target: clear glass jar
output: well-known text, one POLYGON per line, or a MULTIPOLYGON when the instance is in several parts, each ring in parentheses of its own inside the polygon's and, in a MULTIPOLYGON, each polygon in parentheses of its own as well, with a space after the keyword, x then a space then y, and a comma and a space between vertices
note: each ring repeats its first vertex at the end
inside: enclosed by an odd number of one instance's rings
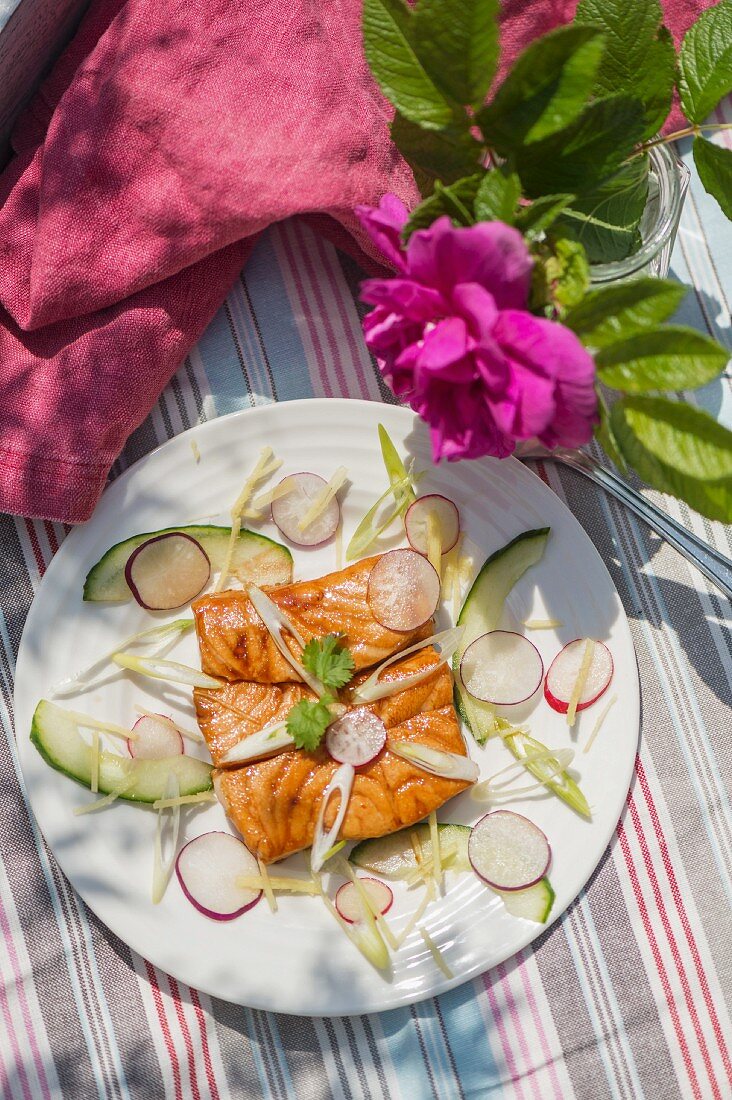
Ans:
POLYGON ((678 158, 669 145, 663 144, 650 148, 649 195, 640 228, 643 243, 641 248, 624 260, 591 266, 591 283, 595 286, 624 281, 630 278, 649 275, 661 278, 667 276, 682 209, 690 181, 690 171, 678 158))

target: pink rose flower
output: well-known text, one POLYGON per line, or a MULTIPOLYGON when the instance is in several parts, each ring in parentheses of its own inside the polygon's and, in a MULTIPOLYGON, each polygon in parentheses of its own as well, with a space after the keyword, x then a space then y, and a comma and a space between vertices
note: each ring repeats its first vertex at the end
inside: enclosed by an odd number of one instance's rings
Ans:
POLYGON ((574 333, 561 324, 534 316, 527 310, 533 261, 520 232, 500 222, 483 222, 471 227, 454 227, 445 215, 428 228, 413 233, 404 249, 399 236, 408 217, 407 209, 394 195, 386 195, 377 208, 357 207, 357 213, 364 227, 398 272, 392 279, 368 279, 362 286, 362 299, 375 307, 364 320, 364 336, 391 386, 430 426, 434 460, 476 458, 485 455, 504 457, 512 453, 517 441, 536 437, 547 446, 577 447, 590 441, 597 416, 594 361, 574 333))

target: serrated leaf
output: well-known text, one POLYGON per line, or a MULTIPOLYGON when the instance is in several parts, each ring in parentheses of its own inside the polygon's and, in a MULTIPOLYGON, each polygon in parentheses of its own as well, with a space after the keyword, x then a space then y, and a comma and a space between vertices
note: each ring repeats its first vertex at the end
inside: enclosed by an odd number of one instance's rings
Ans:
POLYGON ((727 351, 714 341, 696 330, 682 326, 667 326, 650 331, 642 332, 623 340, 607 345, 596 354, 595 359, 600 379, 605 385, 633 394, 661 391, 694 389, 713 381, 725 367, 729 357, 727 351))
POLYGON ((543 196, 534 200, 529 206, 521 207, 514 217, 514 225, 530 240, 538 236, 550 227, 562 211, 574 200, 575 196, 570 194, 561 194, 543 196))
POLYGON ((578 117, 588 101, 603 52, 603 39, 593 28, 570 26, 553 31, 532 43, 521 53, 490 104, 478 114, 477 120, 488 143, 502 155, 507 156, 525 144, 538 141, 562 129, 578 117))
POLYGON ((403 231, 403 238, 406 243, 415 230, 428 228, 441 215, 449 215, 455 225, 469 224, 464 217, 455 215, 456 203, 472 215, 473 206, 478 189, 485 173, 479 173, 459 180, 447 187, 439 188, 435 193, 424 200, 412 213, 403 231))
POLYGON ((624 259, 637 249, 640 242, 639 227, 648 196, 648 160, 646 156, 634 158, 622 166, 615 174, 593 191, 580 195, 557 220, 557 228, 583 244, 591 263, 606 263, 624 259))
POLYGON ((732 0, 724 0, 703 13, 683 38, 679 57, 679 89, 682 108, 688 119, 694 123, 702 123, 721 99, 732 91, 732 0))
POLYGON ((609 458, 623 472, 627 471, 627 466, 621 454, 613 433, 610 421, 610 412, 602 393, 598 391, 598 401, 599 421, 595 429, 595 436, 609 458))
POLYGON ((702 183, 706 191, 716 199, 727 218, 732 220, 732 150, 714 144, 698 136, 694 141, 693 150, 694 160, 702 183))
POLYGON ((499 53, 497 16, 498 12, 498 0, 461 0, 460 4, 451 0, 421 0, 415 11, 414 26, 414 43, 421 61, 436 84, 458 103, 481 106, 495 73, 499 53))
POLYGON ((391 125, 391 136, 401 153, 413 169, 421 171, 427 179, 430 194, 435 178, 449 184, 475 170, 478 164, 482 149, 469 132, 467 115, 465 116, 466 126, 461 130, 456 124, 439 131, 423 129, 397 112, 391 125))
POLYGON ((613 405, 610 418, 614 436, 625 459, 650 486, 680 498, 705 516, 728 523, 732 522, 732 434, 707 413, 690 405, 658 397, 624 397, 613 405))
POLYGON ((521 186, 519 178, 515 173, 507 172, 499 167, 488 172, 483 176, 474 201, 474 211, 476 219, 480 221, 500 220, 512 225, 516 205, 521 193, 521 186))
POLYGON ((664 321, 676 311, 686 294, 686 288, 674 281, 651 278, 642 278, 592 290, 564 317, 564 324, 575 332, 586 346, 599 349, 664 321))
POLYGON ((656 133, 670 111, 675 75, 675 52, 672 39, 665 27, 661 26, 662 12, 659 0, 580 0, 575 17, 575 23, 591 25, 602 30, 605 37, 605 49, 594 90, 599 96, 621 92, 637 97, 644 104, 644 137, 656 133))
POLYGON ((526 193, 532 198, 565 190, 576 194, 589 191, 613 174, 633 149, 643 130, 643 109, 639 101, 621 94, 599 99, 589 105, 574 123, 547 138, 522 147, 516 152, 515 165, 526 193))
POLYGON ((364 0, 363 15, 363 30, 364 52, 371 71, 384 94, 405 117, 426 129, 439 129, 450 125, 454 118, 454 109, 427 73, 417 55, 411 37, 412 11, 400 0, 364 0))

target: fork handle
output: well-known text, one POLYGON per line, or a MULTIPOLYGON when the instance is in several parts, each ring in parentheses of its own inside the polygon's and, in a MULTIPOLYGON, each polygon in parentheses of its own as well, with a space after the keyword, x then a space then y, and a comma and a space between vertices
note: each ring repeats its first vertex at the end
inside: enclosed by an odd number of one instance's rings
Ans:
POLYGON ((611 471, 582 455, 582 461, 575 461, 568 455, 562 455, 562 461, 605 489, 628 507, 701 571, 701 573, 732 601, 732 561, 692 533, 644 497, 611 471))

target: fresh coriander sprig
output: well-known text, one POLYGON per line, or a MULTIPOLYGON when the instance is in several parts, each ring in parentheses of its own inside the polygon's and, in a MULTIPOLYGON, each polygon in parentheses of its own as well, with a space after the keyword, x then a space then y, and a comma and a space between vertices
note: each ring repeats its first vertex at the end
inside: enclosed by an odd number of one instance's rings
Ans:
POLYGON ((287 731, 292 737, 296 747, 309 751, 314 751, 318 748, 328 726, 333 719, 330 706, 334 701, 333 697, 325 694, 321 699, 313 701, 304 699, 297 703, 290 711, 287 716, 286 723, 287 731))
POLYGON ((297 747, 309 751, 316 750, 334 716, 331 708, 337 702, 332 693, 345 686, 353 677, 354 661, 350 652, 342 643, 338 635, 329 634, 323 637, 310 639, 303 652, 302 662, 306 669, 324 685, 326 692, 317 701, 303 699, 291 709, 286 720, 286 726, 297 747))

